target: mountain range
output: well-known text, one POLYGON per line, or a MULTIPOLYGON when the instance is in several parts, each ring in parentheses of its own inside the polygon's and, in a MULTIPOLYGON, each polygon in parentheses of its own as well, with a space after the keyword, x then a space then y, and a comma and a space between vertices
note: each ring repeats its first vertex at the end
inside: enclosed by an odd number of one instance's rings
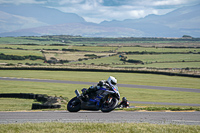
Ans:
POLYGON ((22 5, 5 4, 0 6, 0 37, 11 36, 30 36, 53 35, 79 35, 87 37, 180 37, 184 35, 189 35, 195 37, 200 37, 200 4, 192 6, 188 6, 180 8, 164 15, 149 15, 143 18, 139 19, 129 19, 121 21, 114 20, 112 21, 104 21, 98 24, 85 21, 82 17, 76 14, 72 13, 65 13, 53 8, 44 7, 37 5, 30 5, 26 4, 22 5))

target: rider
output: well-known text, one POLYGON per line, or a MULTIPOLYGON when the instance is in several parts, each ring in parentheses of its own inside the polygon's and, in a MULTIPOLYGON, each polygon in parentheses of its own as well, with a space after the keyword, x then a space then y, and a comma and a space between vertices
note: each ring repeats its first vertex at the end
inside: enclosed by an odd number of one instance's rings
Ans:
POLYGON ((104 80, 98 81, 100 82, 96 85, 98 86, 90 86, 88 89, 83 92, 83 96, 87 96, 86 95, 91 93, 94 92, 95 92, 103 86, 108 89, 113 88, 111 87, 117 84, 117 79, 115 77, 111 76, 106 80, 104 80))

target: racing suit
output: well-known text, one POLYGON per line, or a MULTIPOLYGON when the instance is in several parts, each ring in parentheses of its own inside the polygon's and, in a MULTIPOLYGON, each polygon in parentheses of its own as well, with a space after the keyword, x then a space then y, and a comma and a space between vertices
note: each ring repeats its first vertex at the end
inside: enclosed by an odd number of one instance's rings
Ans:
POLYGON ((98 91, 99 88, 103 86, 106 88, 110 89, 111 87, 107 81, 106 80, 103 80, 99 81, 99 83, 95 86, 90 86, 84 93, 83 91, 83 96, 84 96, 91 93, 98 91))

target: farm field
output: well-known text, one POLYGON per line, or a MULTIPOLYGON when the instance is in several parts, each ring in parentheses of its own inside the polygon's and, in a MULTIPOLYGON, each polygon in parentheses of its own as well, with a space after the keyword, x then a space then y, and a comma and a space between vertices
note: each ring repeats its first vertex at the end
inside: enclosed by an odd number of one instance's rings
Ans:
POLYGON ((146 67, 150 69, 152 68, 153 69, 158 68, 162 69, 163 67, 163 69, 167 68, 169 72, 170 71, 179 70, 181 73, 181 69, 184 68, 194 68, 193 70, 195 74, 195 72, 198 73, 200 64, 200 62, 178 62, 172 63, 174 62, 169 63, 171 62, 167 63, 153 63, 149 62, 149 63, 143 65, 141 64, 131 64, 117 65, 113 65, 113 67, 118 68, 138 68, 142 67, 140 68, 146 67), (196 68, 198 68, 196 72, 195 69, 196 68))
POLYGON ((56 51, 52 52, 48 51, 49 52, 45 52, 44 54, 47 60, 50 60, 52 57, 57 59, 58 60, 64 60, 73 61, 77 61, 81 59, 87 59, 87 58, 89 59, 91 54, 92 57, 93 55, 96 56, 109 57, 107 56, 114 54, 112 53, 102 53, 86 52, 54 52, 56 51), (87 56, 88 55, 90 56, 87 56))
POLYGON ((140 60, 144 62, 148 62, 146 63, 151 62, 183 62, 194 61, 198 62, 196 61, 200 62, 200 54, 162 54, 160 55, 127 55, 128 59, 131 59, 140 60))
MULTIPOLYGON (((125 46, 127 47, 122 47, 116 51, 119 52, 126 52, 133 51, 137 52, 135 51, 142 52, 157 52, 155 53, 161 52, 159 53, 163 52, 161 53, 174 52, 193 52, 197 53, 200 52, 200 49, 192 48, 186 48, 188 47, 184 48, 176 48, 170 47, 172 48, 168 47, 169 48, 161 47, 131 47, 125 46)), ((165 46, 164 44, 163 46, 165 46)))
POLYGON ((94 46, 96 47, 92 46, 71 46, 72 49, 76 49, 82 51, 89 51, 104 52, 110 52, 114 51, 118 49, 118 47, 114 46, 94 46))
MULTIPOLYGON (((0 44, 38 44, 43 45, 47 44, 58 43, 58 41, 55 41, 48 39, 40 37, 1 37, 0 40, 0 44)), ((60 41, 59 43, 61 43, 60 41)))
POLYGON ((14 55, 23 56, 30 55, 39 56, 43 56, 41 52, 38 50, 39 51, 29 50, 19 50, 5 49, 0 49, 0 53, 3 53, 7 55, 14 55))
MULTIPOLYGON (((112 66, 121 65, 122 67, 125 66, 131 65, 137 67, 138 67, 139 64, 139 67, 147 67, 153 63, 158 63, 163 64, 161 63, 167 64, 174 65, 175 67, 176 63, 181 63, 181 61, 183 66, 185 64, 183 63, 190 64, 191 67, 197 67, 200 61, 200 55, 198 54, 190 54, 192 55, 184 54, 175 54, 177 55, 169 54, 162 54, 160 55, 127 55, 127 58, 130 59, 140 60, 144 62, 144 64, 132 63, 125 62, 121 61, 119 56, 113 56, 105 58, 101 58, 93 60, 89 60, 79 61, 79 63, 92 64, 92 63, 98 65, 104 64, 108 64, 112 66), (198 63, 197 64, 197 65, 194 64, 198 63)), ((170 68, 172 68, 171 66, 170 68)))
POLYGON ((19 49, 30 50, 28 51, 33 50, 38 50, 36 51, 46 49, 62 50, 63 48, 67 48, 65 49, 72 47, 64 44, 63 46, 59 46, 45 45, 40 44, 34 45, 29 44, 25 45, 21 44, 0 44, 0 48, 3 49, 17 49, 21 50, 19 49))
POLYGON ((26 59, 28 60, 2 60, 4 61, 0 60, 0 64, 6 64, 11 65, 9 64, 16 66, 21 66, 21 64, 22 64, 26 65, 27 63, 30 64, 38 64, 43 65, 44 64, 45 66, 44 61, 45 60, 32 60, 26 59))
POLYGON ((105 67, 109 67, 109 69, 115 68, 126 69, 140 69, 151 70, 152 68, 157 71, 160 69, 164 69, 169 72, 169 71, 174 72, 175 68, 177 73, 188 73, 188 71, 181 71, 185 69, 189 70, 190 74, 200 75, 200 69, 199 64, 200 60, 199 56, 200 50, 200 40, 197 38, 192 39, 176 38, 177 39, 169 38, 170 39, 164 38, 87 38, 76 36, 63 36, 52 36, 30 37, 4 37, 0 38, 0 54, 4 54, 4 57, 0 57, 0 66, 35 66, 74 67, 75 64, 79 67, 102 68, 101 66, 105 67), (44 59, 31 58, 23 60, 12 59, 8 56, 39 56, 44 59))

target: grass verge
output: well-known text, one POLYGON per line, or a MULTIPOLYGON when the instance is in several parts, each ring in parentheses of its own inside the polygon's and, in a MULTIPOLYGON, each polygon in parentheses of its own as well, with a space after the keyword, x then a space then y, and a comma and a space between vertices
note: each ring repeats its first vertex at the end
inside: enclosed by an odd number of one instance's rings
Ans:
POLYGON ((200 111, 200 107, 139 107, 135 108, 119 108, 115 110, 122 111, 122 110, 125 111, 139 111, 143 110, 148 111, 200 111))
POLYGON ((10 111, 25 110, 31 110, 32 103, 35 101, 31 99, 32 100, 28 99, 22 99, 6 98, 0 98, 0 111, 10 111))
POLYGON ((28 133, 37 132, 41 132, 56 133, 65 132, 82 133, 86 133, 84 132, 91 133, 98 133, 111 132, 116 133, 114 132, 123 133, 159 133, 163 132, 168 133, 174 132, 172 133, 196 133, 200 131, 200 126, 198 125, 175 125, 171 124, 167 125, 149 124, 145 123, 57 123, 54 122, 50 123, 33 123, 13 124, 0 124, 0 133, 11 133, 18 132, 25 133, 30 132, 28 133))

